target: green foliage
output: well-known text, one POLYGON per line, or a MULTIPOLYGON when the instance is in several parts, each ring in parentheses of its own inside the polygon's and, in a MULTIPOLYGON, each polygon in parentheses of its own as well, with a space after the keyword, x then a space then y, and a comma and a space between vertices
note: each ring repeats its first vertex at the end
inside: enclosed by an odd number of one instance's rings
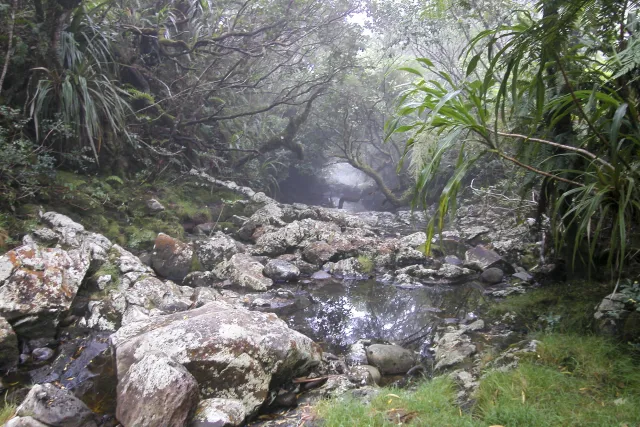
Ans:
POLYGON ((540 3, 540 15, 522 12, 516 24, 483 31, 467 45, 467 79, 459 83, 427 59, 419 60, 422 68, 404 67, 406 71, 418 76, 412 87, 400 96, 399 118, 389 123, 388 134, 410 132, 404 155, 428 141, 428 156, 418 175, 414 207, 422 202, 440 171, 441 162, 446 153, 458 153, 455 170, 441 193, 436 212, 428 226, 428 243, 437 229, 443 229, 447 214, 455 211, 457 195, 462 181, 474 163, 493 155, 524 169, 528 174, 523 191, 543 182, 541 206, 550 214, 554 225, 556 249, 569 248, 565 256, 572 266, 579 261, 593 270, 600 256, 604 256, 613 273, 619 274, 639 248, 630 247, 633 224, 640 220, 640 159, 637 153, 640 146, 640 129, 637 118, 640 92, 633 90, 623 90, 628 81, 611 77, 611 68, 616 62, 603 63, 600 58, 615 55, 617 50, 602 40, 618 39, 617 29, 623 27, 622 37, 628 38, 635 15, 627 22, 623 5, 592 0, 583 2, 540 3), (501 46, 497 52, 474 54, 480 45, 501 46), (568 35, 573 31, 584 37, 581 44, 568 35), (479 63, 488 64, 486 69, 478 71, 479 63), (481 74, 476 80, 470 76, 481 74))
POLYGON ((0 411, 0 424, 4 425, 7 421, 14 417, 16 412, 17 406, 16 404, 8 403, 6 401, 1 404, 0 411))
POLYGON ((31 102, 30 113, 34 120, 37 134, 42 120, 58 117, 70 127, 77 146, 87 145, 91 148, 96 164, 103 143, 109 142, 110 138, 117 136, 128 136, 126 130, 126 115, 132 111, 124 97, 128 94, 117 86, 108 70, 102 67, 102 63, 112 63, 111 56, 106 39, 87 39, 87 43, 82 46, 73 33, 63 32, 61 36, 61 54, 65 68, 59 69, 37 68, 45 74, 38 82, 36 91, 31 102))
POLYGON ((24 136, 22 132, 27 120, 22 119, 18 111, 3 105, 0 108, 0 163, 0 191, 3 208, 12 207, 17 203, 32 198, 40 192, 50 178, 55 175, 53 158, 45 147, 36 145, 24 136))

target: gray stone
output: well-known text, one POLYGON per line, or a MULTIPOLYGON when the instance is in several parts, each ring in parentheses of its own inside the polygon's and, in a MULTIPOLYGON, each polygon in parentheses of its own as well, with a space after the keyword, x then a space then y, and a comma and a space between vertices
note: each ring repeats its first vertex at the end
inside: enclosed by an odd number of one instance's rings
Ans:
POLYGON ((73 247, 78 247, 81 243, 85 229, 82 225, 75 222, 70 218, 64 215, 54 212, 47 212, 41 217, 42 222, 49 226, 60 235, 60 243, 73 247))
POLYGON ((445 256, 444 261, 446 264, 457 265, 455 266, 460 266, 464 263, 463 262, 461 259, 454 255, 447 255, 448 256, 445 256))
POLYGON ((311 279, 316 280, 327 280, 333 277, 328 273, 324 271, 321 270, 316 272, 311 275, 311 279))
POLYGON ((150 352, 161 351, 176 362, 185 366, 198 381, 202 398, 222 397, 242 400, 247 416, 253 415, 267 397, 269 389, 303 374, 321 362, 321 349, 308 338, 288 328, 286 324, 273 314, 251 311, 219 302, 213 302, 202 307, 182 313, 154 317, 122 327, 110 339, 114 347, 118 377, 122 378, 133 364, 150 352))
POLYGON ((193 376, 181 365, 172 360, 162 353, 156 352, 148 352, 130 366, 126 373, 118 380, 116 417, 124 426, 133 426, 158 427, 162 426, 180 427, 185 426, 195 412, 198 401, 198 384, 193 376))
POLYGON ((238 245, 236 241, 222 232, 217 232, 210 239, 196 241, 195 246, 196 255, 200 263, 205 270, 212 270, 221 262, 229 259, 234 255, 239 252, 238 245))
POLYGON ((161 212, 165 210, 165 208, 160 202, 155 199, 150 199, 146 201, 146 206, 149 213, 153 214, 161 212))
POLYGON ((534 280, 533 276, 525 271, 520 271, 522 272, 517 272, 511 275, 517 279, 521 280, 526 283, 530 283, 534 280))
POLYGON ((47 425, 42 423, 30 416, 24 417, 17 417, 13 418, 6 423, 3 427, 48 427, 47 425))
POLYGON ((396 266, 400 267, 412 265, 424 264, 427 259, 423 252, 417 250, 409 247, 401 247, 396 254, 395 258, 396 266))
POLYGON ((483 271, 492 267, 496 267, 501 269, 508 274, 512 274, 516 271, 511 264, 510 264, 494 251, 478 244, 476 247, 468 250, 465 254, 465 260, 466 264, 473 266, 483 271))
POLYGON ((324 241, 317 241, 311 243, 304 248, 303 253, 303 258, 310 263, 320 266, 331 260, 337 252, 335 248, 324 241))
POLYGON ((368 363, 368 360, 365 345, 362 341, 358 341, 350 346, 348 352, 345 358, 345 362, 350 366, 355 365, 364 365, 368 363))
POLYGON ((198 236, 208 236, 210 235, 215 231, 216 223, 208 222, 200 224, 199 224, 195 226, 192 233, 198 236))
POLYGON ((188 274, 182 282, 182 286, 189 286, 194 288, 199 287, 221 287, 222 283, 222 280, 218 278, 216 274, 210 271, 195 271, 188 274))
POLYGON ((219 300, 221 297, 220 293, 216 290, 211 288, 205 287, 197 287, 192 297, 192 308, 197 308, 203 306, 208 303, 214 301, 219 300))
POLYGON ((500 269, 495 267, 491 267, 482 272, 480 276, 481 280, 486 283, 491 284, 495 284, 499 283, 503 280, 504 276, 504 272, 500 269))
POLYGON ((365 365, 358 365, 352 366, 348 369, 347 374, 349 380, 356 384, 360 386, 379 384, 381 380, 381 376, 380 371, 376 367, 369 365, 363 364, 365 365))
POLYGON ((427 235, 423 232, 417 232, 410 235, 401 238, 400 243, 406 246, 409 246, 415 249, 425 244, 427 240, 427 235))
POLYGON ((376 366, 383 374, 403 374, 410 370, 416 363, 416 358, 412 351, 408 350, 396 345, 374 344, 366 348, 369 364, 376 366))
POLYGON ((33 360, 37 362, 41 362, 46 361, 50 359, 55 355, 55 351, 50 348, 46 347, 40 347, 34 349, 31 354, 33 360))
POLYGON ((300 275, 300 270, 294 265, 284 260, 274 259, 275 260, 270 260, 264 268, 263 273, 266 277, 270 278, 277 281, 290 281, 297 280, 300 275))
POLYGON ((59 427, 96 427, 94 415, 84 403, 67 390, 62 390, 56 387, 52 384, 35 384, 31 389, 23 402, 16 410, 16 414, 21 417, 31 417, 38 421, 50 426, 59 427))
POLYGON ((267 225, 271 225, 279 227, 283 227, 286 223, 283 218, 284 217, 284 213, 281 207, 276 203, 270 203, 257 210, 242 226, 237 233, 239 237, 244 240, 250 240, 253 234, 258 227, 267 225))
POLYGON ((276 256, 283 254, 292 249, 305 246, 311 242, 321 240, 328 241, 332 241, 342 234, 340 229, 336 224, 308 219, 295 221, 279 229, 265 233, 256 240, 256 245, 253 252, 258 255, 276 256))
POLYGON ((323 268, 329 271, 333 275, 339 278, 348 279, 363 279, 367 277, 367 275, 360 272, 361 266, 356 258, 346 258, 348 259, 341 260, 334 263, 331 262, 326 264, 323 268))
POLYGON ((165 277, 171 280, 182 281, 190 271, 193 263, 193 250, 191 245, 182 242, 161 232, 156 238, 152 256, 152 267, 160 276, 165 277))
POLYGON ((271 279, 264 277, 263 272, 264 267, 260 262, 251 256, 246 254, 236 254, 231 257, 230 260, 220 263, 213 272, 220 278, 230 280, 233 285, 243 288, 259 291, 265 291, 274 284, 271 279))
POLYGON ((20 353, 18 349, 18 342, 17 337, 10 324, 4 317, 0 317, 0 373, 3 373, 16 367, 18 363, 20 353))
POLYGON ((241 425, 244 421, 246 414, 242 401, 234 399, 215 398, 200 400, 197 410, 190 427, 233 427, 241 425))
POLYGON ((465 330, 461 329, 454 329, 443 334, 436 342, 436 349, 435 356, 436 364, 435 369, 444 369, 462 363, 468 357, 476 353, 476 347, 471 341, 470 337, 465 334, 465 330))

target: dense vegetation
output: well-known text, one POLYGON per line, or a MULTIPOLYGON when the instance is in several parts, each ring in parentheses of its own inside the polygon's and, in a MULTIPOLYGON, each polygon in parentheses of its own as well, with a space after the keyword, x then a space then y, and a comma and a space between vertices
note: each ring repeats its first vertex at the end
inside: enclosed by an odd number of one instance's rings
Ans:
POLYGON ((38 0, 1 4, 2 22, 8 30, 0 40, 4 57, 0 79, 0 174, 1 210, 18 213, 21 206, 71 196, 51 184, 57 171, 100 176, 100 183, 164 183, 194 168, 219 178, 235 180, 276 195, 288 176, 303 177, 322 201, 321 180, 316 179, 327 166, 343 162, 367 175, 371 189, 359 188, 351 198, 358 201, 366 194, 380 194, 378 208, 438 206, 429 228, 431 235, 443 227, 459 193, 473 177, 495 174, 496 163, 524 197, 536 200, 540 224, 550 218, 554 255, 570 264, 590 267, 607 264, 615 277, 634 264, 639 251, 637 227, 640 211, 638 147, 639 54, 637 6, 632 2, 603 0, 520 2, 498 1, 471 2, 359 1, 175 1, 134 3, 38 0))

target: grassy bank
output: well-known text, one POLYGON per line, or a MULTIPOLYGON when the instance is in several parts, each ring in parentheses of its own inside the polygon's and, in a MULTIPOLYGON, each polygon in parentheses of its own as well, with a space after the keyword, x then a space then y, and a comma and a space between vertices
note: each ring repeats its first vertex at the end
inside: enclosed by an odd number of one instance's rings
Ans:
POLYGON ((329 400, 322 403, 317 409, 317 414, 327 426, 389 426, 403 424, 426 426, 482 426, 499 425, 511 427, 522 426, 640 426, 640 371, 631 354, 622 354, 619 346, 602 337, 552 333, 538 337, 542 343, 537 353, 521 363, 517 369, 507 372, 489 372, 481 379, 476 402, 470 413, 464 412, 456 403, 456 385, 447 377, 439 377, 422 384, 414 391, 409 391, 386 388, 368 405, 352 399, 329 400))
MULTIPOLYGON (((596 304, 612 290, 610 285, 576 282, 543 287, 492 304, 485 315, 499 319, 507 314, 516 319, 514 326, 528 332, 528 338, 542 341, 536 352, 524 356, 516 369, 506 372, 492 371, 486 368, 470 409, 463 410, 456 401, 458 386, 447 376, 437 377, 430 381, 426 381, 411 391, 386 388, 368 405, 353 399, 339 399, 323 401, 317 408, 317 416, 326 426, 389 426, 403 424, 422 426, 500 426, 510 427, 524 426, 640 426, 640 374, 638 355, 627 343, 614 341, 594 333, 593 314, 596 304)), ((493 356, 483 355, 483 362, 487 367, 493 356)))

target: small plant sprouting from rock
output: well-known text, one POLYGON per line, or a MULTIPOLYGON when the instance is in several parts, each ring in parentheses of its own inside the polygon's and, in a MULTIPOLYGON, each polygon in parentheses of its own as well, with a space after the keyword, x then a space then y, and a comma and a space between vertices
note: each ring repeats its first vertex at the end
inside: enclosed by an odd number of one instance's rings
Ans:
POLYGON ((374 268, 374 264, 373 260, 371 256, 365 255, 361 255, 357 258, 362 273, 369 273, 373 272, 374 268))

